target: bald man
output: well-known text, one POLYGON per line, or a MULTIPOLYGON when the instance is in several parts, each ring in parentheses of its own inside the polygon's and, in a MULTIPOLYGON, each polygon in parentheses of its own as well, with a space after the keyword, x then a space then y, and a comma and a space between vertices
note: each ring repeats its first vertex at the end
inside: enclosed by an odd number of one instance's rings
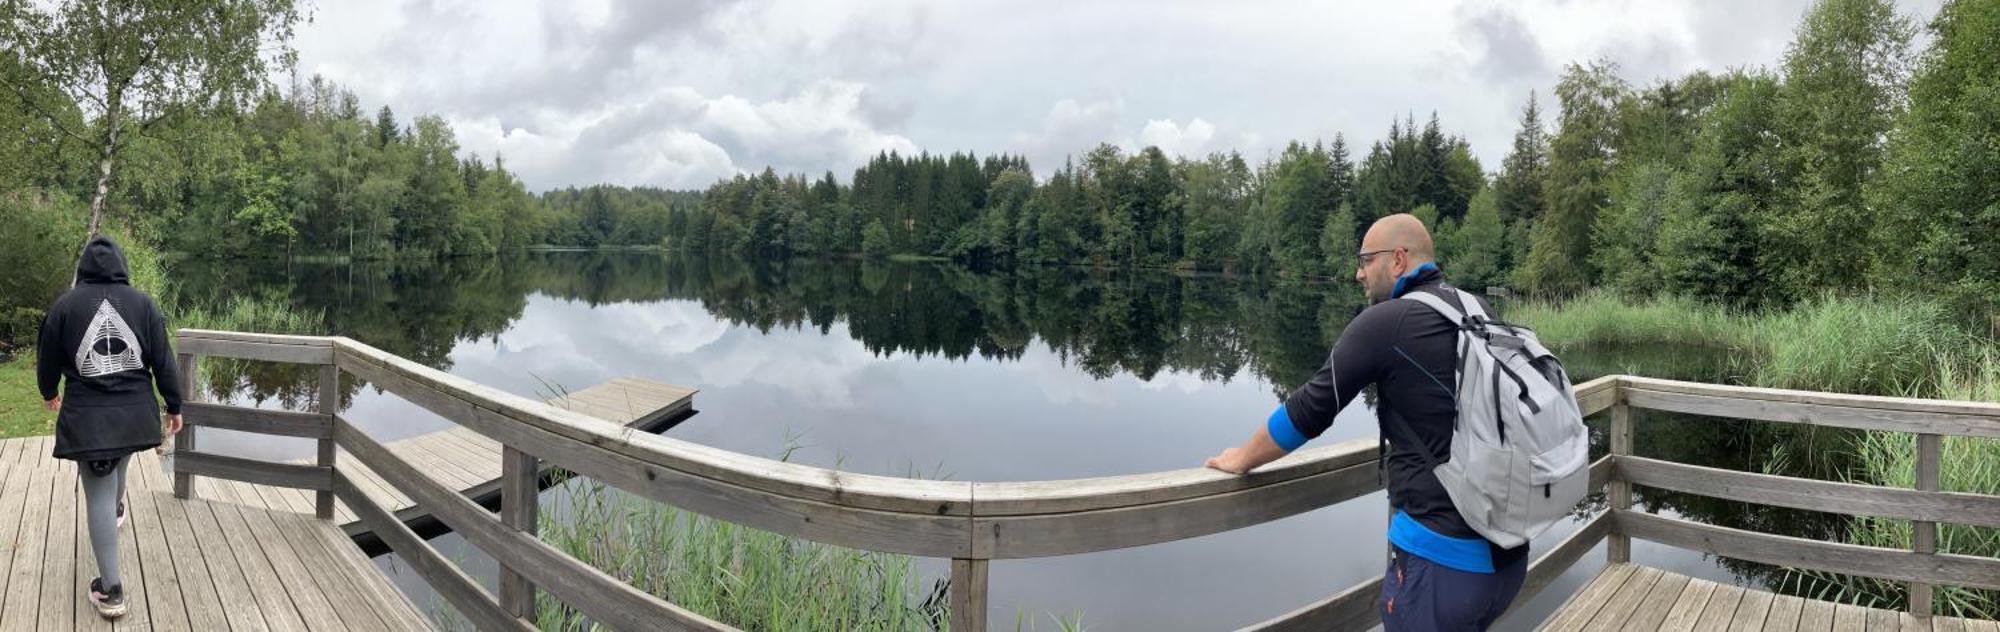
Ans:
POLYGON ((1392 512, 1389 531, 1391 557, 1377 606, 1386 630, 1485 630, 1502 614, 1520 590, 1526 571, 1527 545, 1505 550, 1478 535, 1461 517, 1430 465, 1447 461, 1456 415, 1457 325, 1415 300, 1391 300, 1416 292, 1431 292, 1464 311, 1435 262, 1431 238, 1420 220, 1406 213, 1382 218, 1370 227, 1362 242, 1354 275, 1372 303, 1344 329, 1325 364, 1269 416, 1265 424, 1242 446, 1229 448, 1206 462, 1207 467, 1239 475, 1280 458, 1326 430, 1338 414, 1365 386, 1376 386, 1378 429, 1386 447, 1383 461, 1392 512))

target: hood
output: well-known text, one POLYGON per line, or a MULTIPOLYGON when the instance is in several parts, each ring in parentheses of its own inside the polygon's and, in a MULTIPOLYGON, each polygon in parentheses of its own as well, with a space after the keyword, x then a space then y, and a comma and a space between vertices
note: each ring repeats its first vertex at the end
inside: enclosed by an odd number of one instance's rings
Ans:
POLYGON ((129 284, 129 277, 124 256, 116 244, 107 237, 99 235, 93 237, 84 248, 77 270, 77 278, 80 283, 106 283, 129 284))

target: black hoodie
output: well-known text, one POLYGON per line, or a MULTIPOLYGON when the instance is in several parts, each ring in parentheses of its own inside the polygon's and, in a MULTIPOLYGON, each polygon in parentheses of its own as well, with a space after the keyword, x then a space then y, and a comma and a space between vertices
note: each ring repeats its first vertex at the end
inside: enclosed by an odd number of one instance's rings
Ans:
POLYGON ((179 414, 183 398, 164 320, 153 300, 130 285, 124 257, 112 240, 98 235, 86 245, 77 269, 78 284, 56 300, 40 329, 38 348, 38 382, 43 400, 54 399, 60 382, 66 382, 56 425, 55 457, 83 461, 113 459, 161 444, 160 412, 153 391, 156 386, 169 414, 179 414))

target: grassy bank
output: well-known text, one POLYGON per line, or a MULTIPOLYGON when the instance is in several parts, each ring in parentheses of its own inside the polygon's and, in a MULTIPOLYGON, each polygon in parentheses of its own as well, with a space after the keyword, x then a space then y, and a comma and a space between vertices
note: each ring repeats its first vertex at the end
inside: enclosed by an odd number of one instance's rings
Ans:
POLYGON ((36 381, 33 349, 21 349, 12 359, 0 364, 0 439, 50 434, 53 430, 54 413, 44 410, 36 381))
POLYGON ((1626 299, 1608 292, 1595 292, 1561 303, 1528 302, 1506 306, 1502 314, 1509 320, 1535 329, 1543 341, 1558 351, 1594 346, 1649 344, 1706 347, 1730 353, 1729 376, 1744 385, 1880 395, 1957 398, 1951 394, 1989 392, 2000 387, 1990 369, 1982 372, 1981 363, 2000 351, 2000 344, 1969 332, 1942 303, 1914 298, 1870 296, 1824 296, 1783 311, 1750 314, 1683 298, 1626 299))

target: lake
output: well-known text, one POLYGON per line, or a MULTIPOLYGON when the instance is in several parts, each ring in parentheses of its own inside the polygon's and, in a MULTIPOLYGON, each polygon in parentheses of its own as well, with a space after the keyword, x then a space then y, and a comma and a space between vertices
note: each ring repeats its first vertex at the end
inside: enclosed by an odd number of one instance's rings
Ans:
MULTIPOLYGON (((324 314, 325 329, 487 385, 537 399, 627 375, 698 388, 697 415, 667 432, 681 439, 752 454, 857 472, 966 481, 1042 480, 1140 473, 1191 467, 1252 433, 1288 391, 1318 368, 1341 327, 1365 305, 1356 284, 1063 267, 979 272, 948 264, 805 260, 748 261, 630 252, 539 252, 497 259, 324 263, 178 261, 173 270, 189 297, 253 296, 324 314)), ((1205 630, 1240 627, 1292 610, 1382 572, 1386 498, 1378 493, 1291 518, 1214 536, 1089 555, 995 562, 990 566, 992 621, 1004 628, 1020 614, 1046 627, 1049 614, 1080 618, 1092 629, 1205 630)), ((1740 423, 1637 412, 1639 454, 1699 464, 1757 470, 1782 439, 1738 429, 1740 423)), ((1719 353, 1676 349, 1610 349, 1564 354, 1577 381, 1614 371, 1710 381, 1724 377, 1719 353)), ((1823 518, 1640 491, 1641 502, 1668 513, 1801 535, 1833 528, 1823 518)), ((448 422, 398 398, 350 384, 345 416, 382 441, 443 429, 448 422)), ((311 386, 298 372, 243 364, 211 370, 210 388, 239 403, 296 407, 311 386)), ((1634 559, 1662 569, 1727 582, 1767 585, 1776 571, 1635 541, 1634 559)), ((302 458, 312 451, 302 442, 204 432, 204 447, 263 458, 302 458)), ((1602 551, 1589 555, 1505 628, 1526 630, 1603 565, 1602 551)), ((1314 445, 1376 435, 1373 412, 1358 399, 1314 445)), ((494 564, 451 534, 433 542, 491 586, 494 564)), ((377 560, 421 608, 441 602, 391 554, 377 560)), ((945 560, 920 560, 925 585, 946 574, 945 560)), ((1534 542, 1544 551, 1575 528, 1565 523, 1534 542)))

